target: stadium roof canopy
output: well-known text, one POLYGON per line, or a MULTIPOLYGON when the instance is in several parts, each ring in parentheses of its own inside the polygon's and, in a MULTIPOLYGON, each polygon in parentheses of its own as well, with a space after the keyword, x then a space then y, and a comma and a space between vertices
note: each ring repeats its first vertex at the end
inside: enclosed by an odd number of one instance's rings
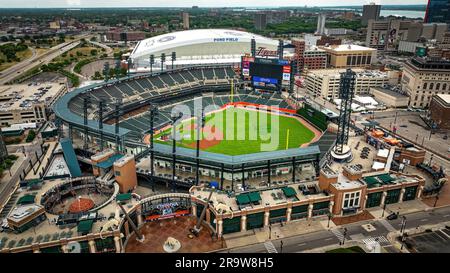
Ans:
POLYGON ((256 41, 256 46, 269 47, 273 49, 278 46, 278 41, 255 34, 241 31, 226 29, 197 29, 175 32, 157 36, 140 41, 136 46, 131 55, 131 59, 135 59, 148 56, 151 54, 165 52, 168 59, 170 59, 170 55, 166 54, 174 51, 177 52, 177 58, 184 55, 181 49, 179 52, 177 49, 189 47, 191 55, 196 55, 227 54, 236 54, 245 52, 238 52, 245 48, 247 53, 250 53, 250 42, 253 37, 256 41), (228 50, 222 45, 227 44, 229 49, 234 45, 243 43, 246 47, 235 47, 228 52, 222 52, 228 50), (216 44, 216 47, 210 46, 216 44), (220 47, 223 51, 219 51, 220 47), (215 47, 218 51, 215 52, 215 47), (204 47, 201 46, 203 43, 204 47))

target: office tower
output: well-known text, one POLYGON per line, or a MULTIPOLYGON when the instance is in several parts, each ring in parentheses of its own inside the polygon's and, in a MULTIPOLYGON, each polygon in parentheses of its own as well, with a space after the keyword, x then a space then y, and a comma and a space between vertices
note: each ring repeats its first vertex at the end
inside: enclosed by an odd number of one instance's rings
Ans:
POLYGON ((445 23, 450 24, 450 1, 448 0, 429 0, 424 21, 427 23, 445 23))
POLYGON ((189 13, 188 12, 184 12, 182 13, 183 23, 183 28, 185 29, 189 29, 190 27, 189 17, 189 13))
POLYGON ((255 16, 254 21, 255 25, 255 29, 258 30, 264 30, 267 24, 267 14, 263 13, 256 13, 255 16))
POLYGON ((324 14, 319 14, 318 20, 316 33, 320 35, 324 34, 325 32, 326 15, 324 14))
POLYGON ((380 15, 381 7, 381 5, 376 5, 375 3, 371 3, 371 4, 363 6, 362 23, 363 26, 367 26, 369 20, 378 20, 380 15))

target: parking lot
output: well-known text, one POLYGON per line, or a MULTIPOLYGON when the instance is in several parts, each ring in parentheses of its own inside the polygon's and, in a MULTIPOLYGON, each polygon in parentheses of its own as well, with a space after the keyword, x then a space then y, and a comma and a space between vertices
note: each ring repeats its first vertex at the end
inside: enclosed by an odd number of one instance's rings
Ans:
MULTIPOLYGON (((421 118, 419 112, 410 112, 402 110, 397 110, 397 118, 395 118, 396 114, 396 111, 391 111, 379 112, 375 114, 375 120, 383 127, 392 129, 395 125, 397 129, 397 134, 419 144, 420 144, 435 152, 439 153, 449 158, 450 154, 448 150, 450 146, 450 139, 445 139, 445 135, 450 134, 447 129, 430 135, 430 131, 426 126, 425 122, 421 118)), ((449 169, 450 165, 448 161, 444 161, 434 156, 433 162, 444 166, 449 169)), ((429 153, 427 156, 427 160, 429 160, 429 153)))
POLYGON ((416 235, 409 237, 413 244, 413 251, 420 253, 450 253, 450 228, 442 228, 444 229, 437 230, 433 232, 427 232, 416 235))

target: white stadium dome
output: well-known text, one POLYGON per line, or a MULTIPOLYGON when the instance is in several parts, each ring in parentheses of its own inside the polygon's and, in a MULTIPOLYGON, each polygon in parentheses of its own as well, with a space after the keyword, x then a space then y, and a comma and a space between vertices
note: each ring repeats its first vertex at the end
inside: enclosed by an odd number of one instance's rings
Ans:
POLYGON ((235 63, 239 63, 242 55, 250 53, 251 39, 255 39, 257 48, 262 47, 268 50, 276 50, 278 45, 278 41, 248 32, 225 29, 197 29, 164 34, 140 41, 136 46, 130 56, 133 64, 133 69, 140 70, 149 70, 149 58, 152 53, 155 57, 154 71, 160 69, 160 55, 165 52, 166 58, 166 67, 171 67, 171 57, 172 52, 176 52, 176 61, 174 61, 174 66, 179 67, 195 65, 235 63))

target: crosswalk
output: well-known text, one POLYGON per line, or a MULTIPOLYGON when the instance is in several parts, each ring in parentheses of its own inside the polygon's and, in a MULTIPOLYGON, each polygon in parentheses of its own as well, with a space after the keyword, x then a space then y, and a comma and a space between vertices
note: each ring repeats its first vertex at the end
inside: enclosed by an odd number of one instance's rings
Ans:
POLYGON ((375 243, 379 243, 381 245, 389 245, 391 244, 389 240, 384 236, 380 236, 376 237, 370 237, 363 239, 362 240, 363 243, 367 245, 373 245, 375 243))
POLYGON ((340 240, 338 241, 343 241, 344 237, 344 235, 337 229, 332 229, 331 232, 340 240))
POLYGON ((385 219, 380 219, 379 221, 389 232, 393 232, 397 230, 385 219))
POLYGON ((266 249, 268 252, 269 253, 278 253, 278 252, 275 247, 273 243, 271 242, 273 241, 268 241, 264 243, 264 245, 266 249))

